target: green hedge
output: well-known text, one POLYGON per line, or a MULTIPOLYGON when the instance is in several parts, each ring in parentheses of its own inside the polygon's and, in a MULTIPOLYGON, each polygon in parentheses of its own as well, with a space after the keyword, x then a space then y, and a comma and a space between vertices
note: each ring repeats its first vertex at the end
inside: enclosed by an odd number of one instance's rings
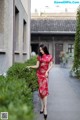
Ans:
POLYGON ((77 10, 77 17, 76 22, 77 20, 76 27, 76 32, 75 37, 74 50, 74 59, 73 70, 78 78, 80 79, 80 5, 77 10))
POLYGON ((36 69, 31 69, 25 68, 30 65, 35 65, 36 63, 36 57, 37 56, 33 57, 26 62, 24 63, 16 63, 11 67, 9 69, 7 73, 8 77, 15 77, 19 79, 24 78, 26 81, 29 87, 31 88, 32 92, 36 90, 37 90, 38 86, 37 82, 36 69))
POLYGON ((7 77, 6 78, 2 76, 0 76, 0 112, 8 112, 9 120, 33 120, 34 116, 33 107, 33 91, 37 90, 38 86, 37 83, 36 70, 32 69, 30 69, 30 70, 26 68, 28 64, 29 65, 34 65, 36 62, 36 57, 32 58, 26 62, 24 63, 16 63, 11 67, 9 69, 7 73, 7 77))
POLYGON ((8 112, 9 116, 9 120, 20 120, 24 119, 25 120, 27 119, 32 120, 33 116, 33 111, 32 96, 31 90, 28 86, 25 80, 24 79, 10 78, 0 78, 0 112, 8 112))

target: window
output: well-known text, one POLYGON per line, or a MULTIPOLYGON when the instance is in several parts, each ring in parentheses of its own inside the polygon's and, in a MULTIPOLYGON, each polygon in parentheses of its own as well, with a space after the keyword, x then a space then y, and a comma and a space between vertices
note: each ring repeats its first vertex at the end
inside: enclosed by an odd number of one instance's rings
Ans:
POLYGON ((69 53, 73 53, 74 51, 74 45, 72 44, 68 44, 68 51, 69 53))
POLYGON ((25 20, 23 20, 23 51, 26 52, 26 48, 27 44, 26 46, 27 36, 27 25, 25 20))
POLYGON ((15 46, 15 50, 16 52, 19 48, 19 12, 16 6, 15 8, 15 44, 14 48, 15 46))

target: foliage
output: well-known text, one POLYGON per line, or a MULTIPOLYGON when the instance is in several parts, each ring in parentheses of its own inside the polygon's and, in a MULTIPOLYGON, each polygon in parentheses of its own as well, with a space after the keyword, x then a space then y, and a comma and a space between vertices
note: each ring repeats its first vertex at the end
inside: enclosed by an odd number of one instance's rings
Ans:
POLYGON ((77 12, 77 22, 76 31, 75 40, 74 53, 74 61, 73 70, 76 74, 78 78, 79 77, 80 79, 80 5, 77 12))
POLYGON ((8 112, 9 115, 9 119, 12 120, 19 120, 23 119, 25 120, 27 119, 32 120, 33 116, 32 112, 33 113, 32 95, 31 90, 28 86, 25 80, 21 79, 13 78, 9 77, 11 78, 3 78, 5 77, 1 78, 0 76, 0 112, 8 112))
POLYGON ((7 72, 7 76, 6 77, 0 76, 0 112, 8 112, 9 120, 33 120, 34 116, 33 111, 33 91, 37 89, 38 87, 37 83, 36 70, 32 69, 25 68, 27 67, 27 66, 36 64, 36 57, 34 57, 32 58, 26 62, 24 63, 15 63, 12 67, 11 66, 7 72))
POLYGON ((8 77, 12 76, 10 77, 15 77, 19 79, 24 78, 26 81, 28 85, 28 87, 30 87, 32 91, 33 91, 37 90, 38 86, 37 81, 36 70, 34 69, 28 69, 27 66, 31 65, 35 65, 36 63, 36 57, 32 57, 32 58, 27 61, 28 62, 22 63, 15 63, 13 66, 9 68, 8 73, 7 71, 8 77))

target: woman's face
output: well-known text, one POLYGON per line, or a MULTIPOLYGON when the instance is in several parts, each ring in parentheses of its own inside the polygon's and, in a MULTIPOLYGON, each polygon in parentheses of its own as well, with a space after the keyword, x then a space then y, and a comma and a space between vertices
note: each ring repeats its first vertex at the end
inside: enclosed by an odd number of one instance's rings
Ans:
POLYGON ((42 48, 40 46, 40 50, 41 54, 44 54, 44 52, 42 48))

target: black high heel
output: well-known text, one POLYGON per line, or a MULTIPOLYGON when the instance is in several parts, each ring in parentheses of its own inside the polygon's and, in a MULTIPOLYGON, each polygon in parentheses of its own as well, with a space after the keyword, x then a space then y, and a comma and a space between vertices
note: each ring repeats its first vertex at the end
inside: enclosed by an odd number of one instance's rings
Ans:
POLYGON ((46 120, 47 118, 47 114, 44 114, 44 119, 46 120))
POLYGON ((40 110, 40 114, 43 114, 44 110, 44 107, 43 110, 40 110))
POLYGON ((43 111, 40 111, 40 114, 43 114, 43 111))

